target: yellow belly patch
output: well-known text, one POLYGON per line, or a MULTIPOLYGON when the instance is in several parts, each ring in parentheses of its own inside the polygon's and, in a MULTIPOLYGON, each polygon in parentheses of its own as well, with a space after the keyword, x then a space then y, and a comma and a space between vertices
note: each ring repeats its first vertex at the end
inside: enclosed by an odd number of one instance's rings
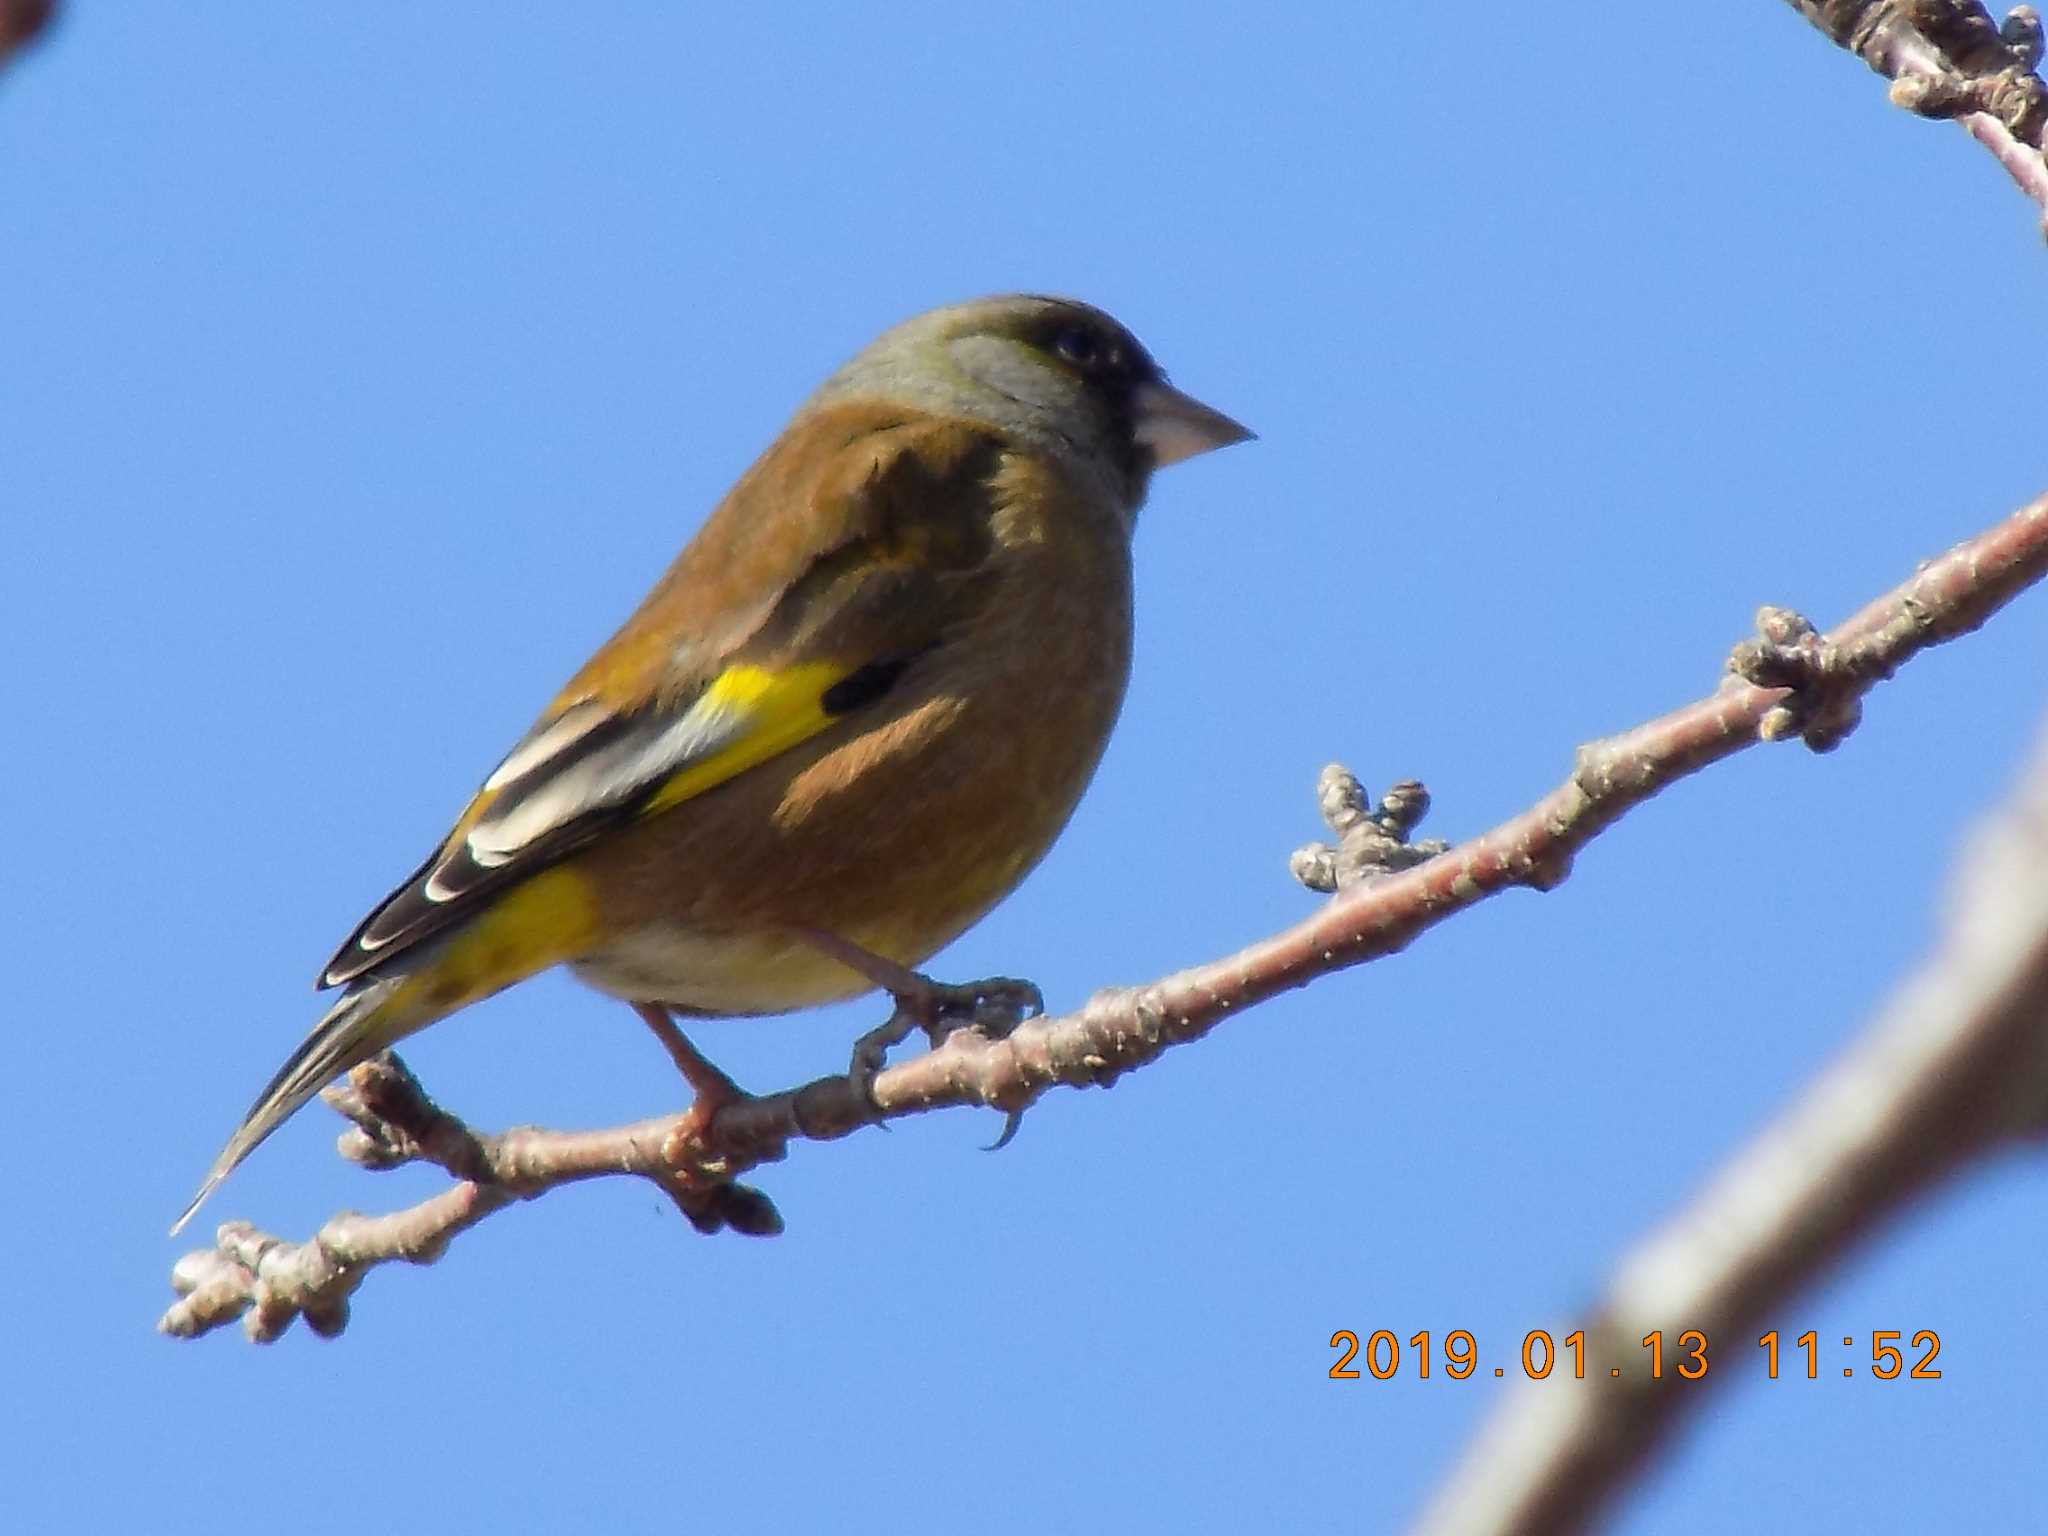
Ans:
POLYGON ((539 873, 512 888, 450 940, 431 965, 408 978, 393 1001, 401 1009, 419 1008, 439 1015, 489 995, 588 949, 597 937, 596 904, 589 880, 572 868, 559 866, 539 873))

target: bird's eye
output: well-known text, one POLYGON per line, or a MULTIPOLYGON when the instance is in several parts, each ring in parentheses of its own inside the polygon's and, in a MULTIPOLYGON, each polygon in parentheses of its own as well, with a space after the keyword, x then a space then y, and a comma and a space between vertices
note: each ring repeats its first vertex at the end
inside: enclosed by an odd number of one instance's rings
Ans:
POLYGON ((1090 331, 1074 326, 1059 332, 1053 342, 1053 349, 1059 357, 1079 367, 1090 367, 1101 358, 1101 348, 1098 340, 1090 331))

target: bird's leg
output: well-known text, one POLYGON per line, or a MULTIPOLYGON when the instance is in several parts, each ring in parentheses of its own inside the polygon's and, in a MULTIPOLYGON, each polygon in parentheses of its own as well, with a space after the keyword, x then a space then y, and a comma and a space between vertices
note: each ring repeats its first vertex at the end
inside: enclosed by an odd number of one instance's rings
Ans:
POLYGON ((664 1141, 663 1155, 674 1171, 674 1183, 665 1186, 691 1225, 706 1235, 728 1228, 753 1236, 773 1236, 783 1231, 782 1220, 772 1201, 759 1190, 730 1178, 731 1165, 712 1140, 713 1123, 721 1109, 751 1097, 701 1053, 675 1023, 670 1010, 661 1004, 635 1003, 630 1005, 655 1035, 694 1090, 693 1102, 664 1141))
POLYGON ((677 1026, 669 1010, 661 1004, 635 1002, 631 1006, 659 1040, 694 1091, 694 1098, 680 1129, 709 1150, 709 1130, 719 1110, 750 1096, 704 1056, 677 1026))
POLYGON ((854 971, 891 995, 895 1007, 887 1020, 855 1041, 848 1075, 866 1094, 891 1048, 906 1038, 913 1028, 922 1028, 935 1048, 956 1028, 975 1027, 994 1038, 1001 1038, 1023 1020, 1044 1010, 1041 989, 1027 980, 997 976, 960 984, 942 983, 824 930, 807 928, 798 931, 804 942, 854 971))

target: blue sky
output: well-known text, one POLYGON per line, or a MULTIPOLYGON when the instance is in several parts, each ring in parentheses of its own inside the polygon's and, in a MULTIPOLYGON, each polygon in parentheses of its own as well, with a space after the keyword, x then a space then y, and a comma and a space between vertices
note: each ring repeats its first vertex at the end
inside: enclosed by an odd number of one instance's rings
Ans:
MULTIPOLYGON (((933 968, 1033 975, 1056 1007, 1236 946, 1310 910, 1285 873, 1325 761, 1432 786, 1436 835, 1476 833, 1555 783, 1576 744, 1697 696, 1765 600, 1832 621, 2043 487, 2025 347, 2047 317, 2030 210, 1962 134, 1892 112, 1876 79, 1780 6, 1668 7, 1637 36, 1589 8, 1367 9, 935 7, 764 22, 740 7, 412 7, 405 14, 195 5, 81 5, 0 86, 0 619, 17 747, 8 754, 13 1261, 0 1274, 12 1331, 0 1459, 23 1528, 214 1530, 229 1511, 285 1511, 305 1531, 357 1529, 354 1500, 451 1528, 1201 1529, 1255 1510, 1280 1527, 1397 1528, 1442 1476, 1501 1389, 1490 1381, 1328 1382, 1332 1330, 1471 1330, 1489 1352, 1582 1321, 1607 1269, 1841 1048, 1926 941, 1959 832, 2010 780, 2043 712, 2044 595, 1887 685, 1842 752, 1755 751, 1685 785, 1608 834, 1557 893, 1490 902, 1397 957, 1279 1000, 1106 1093, 1055 1095, 992 1157, 995 1116, 954 1113, 795 1152, 762 1176, 791 1229, 777 1242, 698 1238, 644 1187, 574 1189, 490 1221, 433 1270, 376 1274, 343 1342, 171 1344, 150 1331, 179 1251, 162 1231, 245 1103, 315 1016, 307 980, 825 372, 886 324, 935 303, 1005 288, 1074 292, 1118 313, 1191 389, 1259 429, 1261 442, 1162 475, 1139 533, 1139 646, 1131 700, 1093 791, 1042 871, 933 968)), ((1775 1320, 1786 1333, 1941 1332, 1941 1382, 1763 1380, 1746 1340, 1716 1349, 1724 1386, 1618 1514, 1618 1530, 2010 1528, 2046 1499, 2039 1161, 2015 1156, 1932 1200, 1775 1320)), ((551 976, 430 1031, 406 1053, 435 1093, 480 1123, 608 1124, 677 1107, 674 1076, 627 1010, 551 976)), ((336 1208, 409 1202, 436 1181, 347 1169, 316 1107, 267 1144, 208 1210, 302 1236, 336 1208)), ((779 1088, 838 1065, 874 1007, 704 1027, 700 1043, 745 1084, 779 1088)))

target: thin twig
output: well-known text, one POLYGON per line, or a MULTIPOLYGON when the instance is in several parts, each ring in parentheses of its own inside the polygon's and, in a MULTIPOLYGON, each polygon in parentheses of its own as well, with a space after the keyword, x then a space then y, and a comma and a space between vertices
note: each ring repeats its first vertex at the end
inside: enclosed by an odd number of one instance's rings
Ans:
POLYGON ((2023 192, 2042 210, 2044 232, 2048 232, 2048 142, 2048 89, 2036 71, 2042 55, 2042 24, 2034 6, 2018 6, 1998 25, 1977 0, 1787 0, 1817 28, 1892 82, 1891 101, 1923 116, 1953 119, 1991 152, 2023 192))
MULTIPOLYGON (((248 1310, 251 1337, 272 1339, 296 1310, 339 1329, 346 1299, 369 1268, 393 1258, 429 1262, 453 1235, 505 1203, 568 1182, 617 1172, 651 1179, 673 1195, 701 1230, 773 1231, 780 1225, 765 1197, 733 1180, 784 1155, 791 1140, 836 1140, 865 1125, 950 1106, 981 1105, 1019 1114, 1052 1086, 1104 1086, 1259 1002, 1334 971, 1394 953, 1457 911, 1516 886, 1548 890, 1566 878, 1574 854, 1628 811, 1676 781, 1754 744, 1799 730, 1816 746, 1832 746, 1853 725, 1861 695, 1922 650, 1972 630, 2048 570, 2048 496, 1943 556, 1824 636, 1782 610, 1765 610, 1761 635, 1729 659, 1751 682, 1730 676, 1719 691, 1643 726, 1582 748, 1567 780, 1520 815, 1413 868, 1352 883, 1308 919, 1232 955, 1138 987, 1101 990, 1076 1013, 1024 1022, 999 1039, 960 1029, 934 1050, 876 1074, 868 1091, 845 1075, 724 1106, 705 1128, 684 1114, 608 1131, 564 1133, 530 1129, 480 1137, 392 1078, 392 1064, 358 1067, 341 1107, 358 1123, 343 1150, 373 1167, 420 1159, 440 1163, 464 1181, 452 1193, 391 1217, 339 1217, 306 1245, 283 1243, 233 1222, 214 1248, 182 1259, 173 1275, 182 1298, 159 1324, 180 1337, 203 1334, 248 1310)), ((1383 811, 1374 832, 1405 834, 1414 814, 1383 811)), ((1339 831, 1356 832, 1360 819, 1325 785, 1325 804, 1344 811, 1339 831)))
POLYGON ((0 0, 0 63, 5 63, 14 54, 36 40, 47 29, 56 9, 55 0, 0 0))

